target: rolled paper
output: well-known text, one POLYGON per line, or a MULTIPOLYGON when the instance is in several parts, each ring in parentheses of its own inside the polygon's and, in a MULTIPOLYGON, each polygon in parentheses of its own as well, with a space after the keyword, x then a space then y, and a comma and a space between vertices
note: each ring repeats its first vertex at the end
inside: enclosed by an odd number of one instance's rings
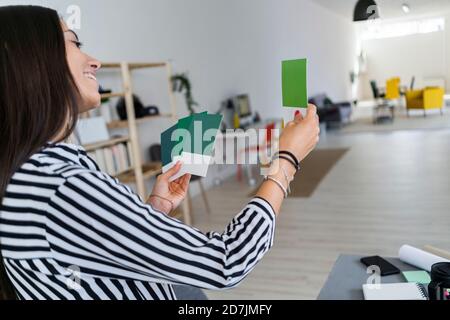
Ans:
POLYGON ((398 257, 399 255, 400 260, 404 262, 426 271, 431 272, 431 266, 436 263, 441 262, 450 262, 450 260, 444 258, 430 253, 420 249, 413 247, 409 245, 404 245, 400 247, 398 257))

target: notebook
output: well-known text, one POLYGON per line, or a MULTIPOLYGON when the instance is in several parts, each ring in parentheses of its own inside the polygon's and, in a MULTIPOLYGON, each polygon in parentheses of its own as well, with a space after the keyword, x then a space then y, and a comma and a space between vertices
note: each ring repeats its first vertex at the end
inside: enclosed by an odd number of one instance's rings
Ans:
POLYGON ((422 284, 414 283, 390 283, 386 284, 379 284, 379 287, 373 284, 363 284, 363 291, 365 300, 427 300, 427 293, 425 288, 422 284))

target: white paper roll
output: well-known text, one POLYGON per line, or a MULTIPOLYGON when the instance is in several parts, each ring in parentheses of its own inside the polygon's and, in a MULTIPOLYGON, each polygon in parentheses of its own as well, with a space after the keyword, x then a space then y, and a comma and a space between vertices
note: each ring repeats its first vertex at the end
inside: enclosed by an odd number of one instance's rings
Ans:
POLYGON ((450 260, 441 257, 408 245, 403 245, 399 250, 399 256, 400 260, 406 263, 410 264, 419 268, 431 272, 431 266, 436 263, 441 262, 450 262, 450 260))

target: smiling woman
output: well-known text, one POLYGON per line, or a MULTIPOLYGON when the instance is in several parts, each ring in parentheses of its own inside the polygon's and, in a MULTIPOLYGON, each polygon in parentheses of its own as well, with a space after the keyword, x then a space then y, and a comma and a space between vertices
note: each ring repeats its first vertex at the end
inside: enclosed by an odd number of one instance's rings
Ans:
POLYGON ((179 163, 158 177, 151 195, 146 202, 127 186, 103 172, 82 147, 63 142, 74 129, 79 114, 101 104, 95 73, 101 66, 99 61, 82 52, 78 36, 61 21, 54 10, 32 6, 0 7, 0 273, 0 295, 10 299, 176 299, 172 284, 184 284, 207 289, 220 289, 235 287, 246 277, 273 245, 275 218, 279 212, 291 178, 295 174, 299 161, 305 158, 318 142, 319 126, 315 107, 311 105, 304 119, 300 113, 293 121, 288 123, 279 140, 280 151, 270 176, 261 186, 257 194, 228 225, 222 233, 212 232, 206 233, 169 217, 168 213, 177 208, 186 196, 190 179, 188 174, 171 182, 181 167, 179 163))
MULTIPOLYGON (((1 201, 12 174, 34 153, 52 137, 58 136, 63 139, 69 136, 75 126, 79 111, 78 105, 81 98, 66 59, 66 44, 58 14, 54 11, 38 7, 24 6, 14 6, 10 7, 0 7, 0 135, 0 171, 0 201, 1 201), (65 130, 61 131, 62 123, 66 123, 65 130)), ((4 269, 1 264, 1 287, 3 294, 10 298, 15 296, 4 273, 4 269)))

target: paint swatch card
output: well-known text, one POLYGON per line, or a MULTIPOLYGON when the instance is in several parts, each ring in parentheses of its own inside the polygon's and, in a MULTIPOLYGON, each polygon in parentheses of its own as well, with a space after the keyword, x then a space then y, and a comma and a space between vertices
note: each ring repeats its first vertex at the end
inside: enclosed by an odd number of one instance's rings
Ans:
POLYGON ((161 134, 162 171, 165 172, 175 165, 178 161, 182 161, 182 167, 179 173, 175 176, 171 178, 171 182, 187 173, 189 174, 206 177, 208 167, 211 161, 215 143, 215 139, 222 120, 222 115, 216 114, 207 114, 207 112, 193 114, 193 115, 179 120, 177 124, 168 129, 161 134))
POLYGON ((295 60, 290 60, 282 61, 282 86, 283 106, 287 107, 302 108, 308 108, 307 80, 307 59, 297 59, 295 60))
POLYGON ((428 285, 431 281, 430 274, 429 276, 428 272, 420 270, 421 271, 403 271, 402 273, 405 278, 408 282, 412 282, 424 284, 428 285))

